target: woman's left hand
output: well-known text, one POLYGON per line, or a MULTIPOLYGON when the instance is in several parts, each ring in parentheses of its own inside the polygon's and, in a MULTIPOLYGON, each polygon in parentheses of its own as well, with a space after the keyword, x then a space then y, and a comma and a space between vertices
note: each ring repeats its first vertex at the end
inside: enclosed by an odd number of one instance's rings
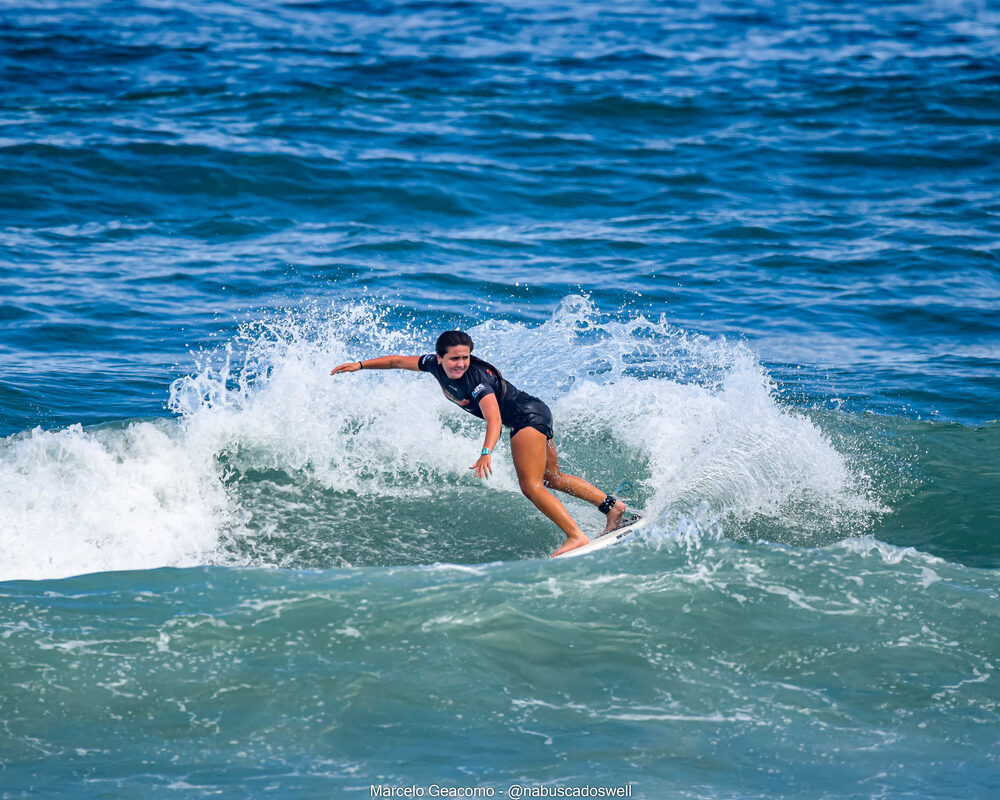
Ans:
POLYGON ((491 457, 488 453, 480 456, 474 465, 469 468, 474 469, 476 478, 489 478, 492 474, 491 457))

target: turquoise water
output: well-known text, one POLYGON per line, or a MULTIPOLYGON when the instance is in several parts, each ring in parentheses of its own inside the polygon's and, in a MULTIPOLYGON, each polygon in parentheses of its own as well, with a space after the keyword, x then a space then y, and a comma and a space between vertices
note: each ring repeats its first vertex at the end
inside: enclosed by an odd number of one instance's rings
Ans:
MULTIPOLYGON (((1000 146, 1000 10, 986 3, 591 3, 75 3, 0 7, 0 797, 370 797, 372 785, 467 788, 630 786, 633 798, 994 797, 998 786, 1000 559, 1000 146), (561 535, 520 495, 504 439, 486 486, 468 477, 482 442, 481 422, 452 409, 429 378, 399 371, 328 376, 339 362, 388 353, 428 353, 439 330, 461 326, 515 384, 551 404, 562 467, 623 495, 654 521, 636 541, 583 559, 549 562, 561 535)), ((593 508, 567 502, 587 531, 601 526, 593 508)))

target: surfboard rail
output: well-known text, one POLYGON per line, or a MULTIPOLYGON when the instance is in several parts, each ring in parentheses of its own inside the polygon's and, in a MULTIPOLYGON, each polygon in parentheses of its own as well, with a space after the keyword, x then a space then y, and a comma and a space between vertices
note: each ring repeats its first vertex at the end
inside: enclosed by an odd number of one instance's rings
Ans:
POLYGON ((560 558, 583 555, 612 546, 621 542, 650 523, 651 519, 637 512, 625 512, 632 517, 628 521, 611 531, 591 538, 588 544, 561 554, 554 558, 560 558))

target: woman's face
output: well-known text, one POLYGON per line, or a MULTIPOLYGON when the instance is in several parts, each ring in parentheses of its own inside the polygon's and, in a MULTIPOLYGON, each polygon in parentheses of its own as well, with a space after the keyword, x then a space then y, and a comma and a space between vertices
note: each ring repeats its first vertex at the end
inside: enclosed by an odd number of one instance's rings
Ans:
POLYGON ((454 345, 448 348, 444 356, 438 356, 438 361, 442 365, 447 376, 452 379, 458 379, 462 377, 469 367, 471 356, 471 352, 469 347, 464 345, 454 345))

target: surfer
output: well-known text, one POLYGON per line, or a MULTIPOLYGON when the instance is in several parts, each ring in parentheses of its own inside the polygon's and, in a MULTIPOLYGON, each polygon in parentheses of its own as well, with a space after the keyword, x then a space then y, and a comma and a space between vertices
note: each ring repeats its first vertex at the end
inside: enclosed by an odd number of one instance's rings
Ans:
POLYGON ((338 365, 330 374, 375 369, 400 369, 429 372, 436 378, 447 398, 487 423, 484 445, 473 468, 476 478, 488 478, 492 475, 491 454, 500 437, 503 425, 510 427, 510 450, 522 493, 566 535, 566 542, 551 555, 555 556, 587 544, 589 540, 560 501, 549 489, 556 489, 593 504, 607 517, 606 531, 614 530, 620 523, 627 505, 611 495, 603 492, 581 478, 561 472, 553 440, 553 421, 550 409, 539 399, 519 390, 507 381, 496 367, 472 355, 473 339, 464 331, 446 331, 437 339, 435 352, 420 356, 393 355, 338 365))

